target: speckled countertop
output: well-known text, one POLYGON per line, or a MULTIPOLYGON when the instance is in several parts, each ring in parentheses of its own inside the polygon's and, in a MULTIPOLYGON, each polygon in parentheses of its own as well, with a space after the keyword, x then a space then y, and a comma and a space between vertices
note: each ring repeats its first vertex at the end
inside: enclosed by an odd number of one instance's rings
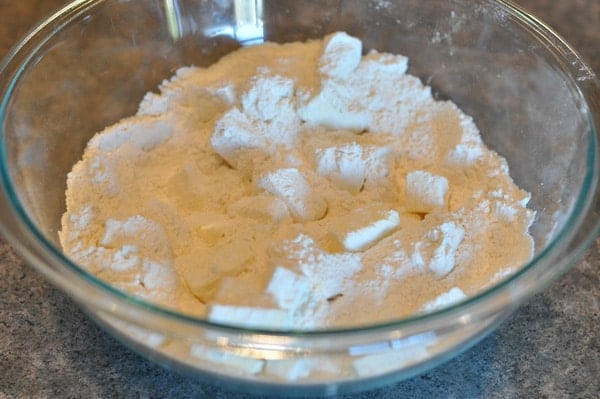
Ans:
MULTIPOLYGON (((427 373, 389 387, 344 397, 349 399, 384 398, 600 398, 600 241, 597 241, 578 264, 543 293, 536 296, 521 308, 495 332, 467 352, 427 373)), ((230 393, 222 387, 202 384, 159 367, 131 352, 101 330, 83 314, 73 302, 26 265, 0 236, 0 397, 159 397, 244 398, 256 396, 230 393)), ((520 4, 548 23, 572 44, 595 71, 600 71, 600 0, 520 0, 520 4)), ((62 0, 30 0, 16 1, 0 0, 0 58, 39 19, 66 1, 62 0)))

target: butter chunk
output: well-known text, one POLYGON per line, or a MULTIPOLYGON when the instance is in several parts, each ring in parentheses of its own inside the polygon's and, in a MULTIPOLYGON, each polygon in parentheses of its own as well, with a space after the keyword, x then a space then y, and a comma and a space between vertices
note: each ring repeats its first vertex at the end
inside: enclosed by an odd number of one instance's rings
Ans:
POLYGON ((428 268, 439 277, 443 277, 452 271, 455 266, 455 256, 458 248, 464 237, 464 230, 453 222, 447 222, 442 224, 438 227, 427 233, 426 238, 430 245, 434 248, 429 261, 428 268))
POLYGON ((367 128, 371 122, 371 116, 367 110, 359 106, 359 101, 355 99, 349 90, 346 81, 353 73, 359 65, 361 61, 362 45, 361 41, 346 34, 340 32, 328 36, 324 41, 322 54, 318 62, 319 72, 322 78, 321 87, 309 90, 305 89, 298 90, 297 94, 298 104, 298 114, 303 120, 312 124, 324 126, 334 129, 345 129, 359 132, 367 128))
POLYGON ((315 153, 316 157, 316 167, 317 173, 327 178, 336 185, 352 193, 358 193, 366 186, 380 185, 385 184, 385 179, 388 175, 391 161, 391 151, 389 147, 369 146, 362 146, 357 143, 350 143, 339 146, 335 146, 317 149, 315 153))
POLYGON ((190 349, 190 354, 192 357, 218 364, 228 369, 247 374, 254 375, 260 373, 263 369, 265 361, 261 359, 255 359, 224 352, 222 350, 209 348, 204 347, 198 344, 193 344, 190 349))
POLYGON ((271 151, 265 138, 254 125, 252 120, 245 114, 236 108, 232 108, 230 111, 226 112, 216 124, 210 139, 211 146, 227 163, 235 169, 241 170, 248 167, 253 157, 257 154, 267 154, 271 151))
POLYGON ((362 54, 362 41, 343 32, 338 32, 329 35, 324 39, 323 48, 323 52, 319 60, 319 69, 322 74, 329 77, 333 77, 344 78, 354 71, 360 63, 362 54))
POLYGON ((352 362, 355 371, 359 376, 363 377, 367 376, 378 375, 400 369, 419 362, 429 356, 428 349, 420 345, 415 345, 400 349, 364 356, 352 362))
POLYGON ((431 312, 451 305, 459 302, 467 298, 466 294, 458 287, 454 287, 446 292, 440 295, 433 300, 425 304, 422 309, 427 312, 431 312))
POLYGON ((376 207, 369 207, 355 210, 348 214, 334 219, 330 227, 330 231, 336 238, 346 251, 361 251, 371 246, 384 237, 395 230, 400 224, 400 215, 394 210, 389 210, 376 207))
POLYGON ((211 300, 215 293, 220 280, 224 277, 229 276, 235 276, 241 273, 245 267, 252 263, 255 257, 254 251, 251 241, 240 239, 222 245, 211 248, 207 248, 199 247, 192 251, 188 254, 182 255, 176 259, 178 269, 190 290, 194 295, 204 302, 211 300))
POLYGON ((309 279, 282 267, 277 267, 267 288, 267 292, 273 297, 280 308, 291 311, 296 311, 310 299, 312 289, 312 285, 309 279))
POLYGON ((448 181, 445 177, 436 175, 426 171, 418 171, 411 172, 406 175, 405 196, 406 207, 409 212, 422 213, 429 213, 440 210, 447 210, 448 206, 449 185, 448 181))
POLYGON ((254 307, 236 306, 213 304, 210 308, 208 318, 211 322, 236 325, 241 325, 252 328, 261 328, 284 329, 291 327, 291 323, 287 312, 280 309, 274 309, 254 307))
MULTIPOLYGON (((292 98, 294 90, 294 83, 292 79, 287 79, 280 76, 264 76, 254 80, 250 89, 241 96, 241 100, 243 108, 243 112, 252 118, 264 121, 270 121, 281 116, 282 111, 286 110, 291 107, 290 100, 292 98)), ((280 140, 285 140, 285 137, 279 137, 280 140)))
POLYGON ((355 101, 352 101, 339 95, 339 92, 343 92, 345 88, 342 84, 332 81, 326 81, 320 90, 315 93, 304 90, 298 90, 297 96, 298 102, 298 114, 302 120, 316 126, 323 126, 331 129, 350 130, 348 131, 360 132, 366 129, 370 126, 372 117, 368 111, 355 101))
POLYGON ((325 214, 327 210, 327 203, 323 197, 315 190, 310 185, 297 168, 282 168, 265 174, 260 177, 257 185, 285 202, 292 216, 295 221, 308 221, 321 219, 325 214))
POLYGON ((291 217, 287 206, 283 201, 268 193, 262 193, 258 195, 250 197, 243 197, 229 207, 228 212, 234 215, 245 217, 261 221, 273 223, 283 223, 291 221, 291 217))

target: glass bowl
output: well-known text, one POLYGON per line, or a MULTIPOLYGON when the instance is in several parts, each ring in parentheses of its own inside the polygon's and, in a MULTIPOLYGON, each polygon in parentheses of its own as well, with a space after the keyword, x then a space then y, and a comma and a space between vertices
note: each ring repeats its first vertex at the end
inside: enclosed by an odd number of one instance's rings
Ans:
POLYGON ((367 389, 413 376, 444 361, 475 344, 525 301, 570 267, 599 232, 598 131, 600 124, 600 81, 565 42, 541 22, 511 2, 486 0, 384 1, 166 0, 162 1, 78 0, 64 7, 28 33, 0 66, 1 191, 0 212, 2 232, 30 264, 79 303, 88 315, 131 348, 158 363, 228 387, 290 395, 329 394, 367 389), (485 142, 508 160, 515 183, 533 194, 530 206, 538 213, 531 230, 536 246, 535 258, 516 273, 470 299, 433 313, 357 328, 311 331, 268 331, 221 325, 160 308, 110 287, 62 255, 57 234, 65 207, 66 176, 95 132, 135 112, 142 96, 183 65, 207 66, 237 47, 269 41, 284 42, 320 38, 333 31, 345 31, 363 40, 364 48, 408 55, 411 72, 432 87, 437 98, 450 99, 475 119, 485 142))

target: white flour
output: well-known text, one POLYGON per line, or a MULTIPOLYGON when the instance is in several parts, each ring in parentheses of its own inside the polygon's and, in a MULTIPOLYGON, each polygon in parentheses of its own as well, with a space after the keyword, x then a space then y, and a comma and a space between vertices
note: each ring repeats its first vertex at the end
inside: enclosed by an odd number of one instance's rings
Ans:
POLYGON ((362 56, 361 41, 339 32, 320 41, 241 48, 209 68, 181 68, 173 78, 162 83, 159 94, 147 93, 137 114, 101 131, 89 143, 82 159, 68 176, 67 210, 62 220, 61 242, 65 252, 80 264, 118 288, 179 311, 227 323, 279 328, 302 328, 355 325, 403 317, 415 312, 433 310, 471 295, 518 268, 533 255, 533 241, 527 232, 534 215, 526 206, 530 196, 512 183, 505 160, 484 146, 473 121, 450 102, 434 101, 429 88, 407 72, 407 58, 373 51, 362 56))

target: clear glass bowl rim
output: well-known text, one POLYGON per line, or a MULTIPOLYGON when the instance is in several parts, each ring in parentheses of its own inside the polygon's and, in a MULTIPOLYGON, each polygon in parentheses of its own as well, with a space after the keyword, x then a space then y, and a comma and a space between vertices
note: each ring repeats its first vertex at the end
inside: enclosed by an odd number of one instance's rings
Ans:
MULTIPOLYGON (((554 279, 566 271, 593 241, 600 231, 600 219, 596 216, 593 226, 589 228, 585 238, 575 245, 559 263, 556 257, 569 244, 581 223, 593 212, 592 208, 594 196, 598 196, 598 184, 599 166, 597 129, 600 123, 600 116, 596 115, 590 123, 590 145, 587 152, 587 168, 581 191, 565 224, 555 238, 526 265, 505 280, 459 303, 437 311, 382 323, 343 328, 307 330, 276 330, 258 329, 215 323, 202 318, 189 316, 151 303, 116 289, 88 272, 68 258, 42 234, 28 214, 20 201, 8 169, 4 138, 0 144, 0 180, 9 200, 8 206, 16 215, 16 222, 32 244, 52 261, 60 265, 73 276, 125 305, 123 310, 103 309, 127 318, 126 312, 129 307, 145 312, 150 312, 174 321, 197 327, 216 329, 232 333, 313 337, 354 334, 402 328, 422 324, 433 324, 467 313, 492 314, 506 307, 510 302, 517 305, 543 288, 554 279), (552 271, 544 274, 535 284, 519 291, 517 296, 501 296, 513 285, 522 281, 530 274, 552 266, 556 260, 552 271)), ((15 70, 4 90, 0 104, 0 121, 4 120, 9 100, 18 80, 44 44, 80 14, 107 0, 75 0, 58 10, 29 31, 21 41, 14 46, 0 65, 0 86, 8 71, 15 70), (19 59, 29 47, 33 47, 20 64, 19 59)), ((594 90, 594 95, 600 91, 598 79, 571 46, 547 25, 513 2, 502 0, 481 0, 482 3, 499 7, 524 25, 532 35, 554 53, 555 58, 580 90, 581 97, 587 100, 588 106, 590 101, 583 92, 594 90), (583 90, 574 75, 572 59, 577 60, 577 68, 587 70, 587 87, 583 90)), ((32 261, 33 266, 55 284, 84 303, 86 298, 73 292, 69 287, 72 283, 68 278, 56 272, 42 262, 32 261)), ((31 251, 16 239, 11 229, 0 220, 0 230, 17 250, 29 260, 36 257, 31 255, 31 251)), ((599 109, 590 111, 600 113, 599 109)))

